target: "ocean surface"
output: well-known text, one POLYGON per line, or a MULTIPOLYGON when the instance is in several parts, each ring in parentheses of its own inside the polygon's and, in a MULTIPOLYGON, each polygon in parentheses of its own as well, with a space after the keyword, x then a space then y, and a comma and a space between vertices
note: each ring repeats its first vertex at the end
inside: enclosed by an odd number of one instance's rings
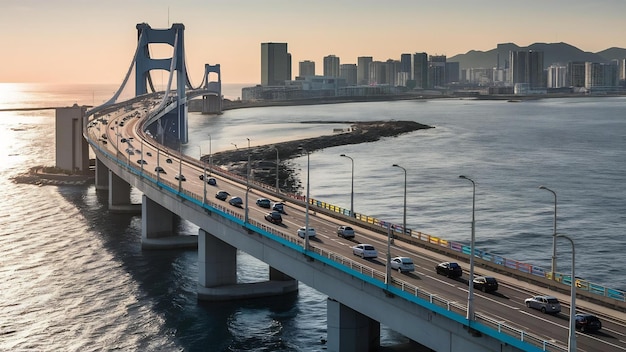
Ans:
MULTIPOLYGON (((184 152, 194 156, 248 145, 258 145, 331 133, 337 122, 380 120, 411 120, 436 127, 371 143, 330 148, 310 154, 312 197, 350 208, 350 160, 339 156, 342 152, 354 158, 354 211, 402 224, 404 173, 392 163, 407 169, 407 227, 450 240, 469 243, 472 205, 472 186, 458 175, 465 175, 476 181, 476 246, 485 250, 549 269, 552 246, 554 196, 538 186, 543 185, 557 192, 557 230, 575 240, 577 276, 613 288, 626 289, 625 261, 626 240, 626 98, 589 97, 539 100, 513 103, 503 101, 443 100, 388 102, 244 109, 228 111, 218 116, 189 115, 190 141, 184 152)), ((326 334, 326 296, 302 284, 298 293, 288 297, 214 304, 196 301, 197 259, 196 251, 142 251, 140 245, 140 217, 107 212, 107 199, 91 186, 38 186, 14 183, 10 179, 36 165, 54 165, 54 111, 0 112, 0 254, 0 351, 98 351, 102 350, 145 351, 323 351, 326 334)), ((0 109, 99 104, 110 98, 117 87, 108 85, 52 85, 0 84, 0 109)), ((255 282, 267 278, 267 266, 243 253, 238 254, 240 282, 255 282)), ((568 241, 558 240, 558 271, 569 273, 571 247, 568 241)), ((383 327, 382 344, 388 346, 406 341, 404 337, 383 327)), ((236 100, 242 85, 224 86, 225 96, 236 100)), ((183 221, 179 228, 180 233, 197 234, 197 226, 183 221)), ((299 169, 306 170, 306 157, 292 160, 299 169)), ((141 195, 134 190, 132 197, 138 203, 141 195)))

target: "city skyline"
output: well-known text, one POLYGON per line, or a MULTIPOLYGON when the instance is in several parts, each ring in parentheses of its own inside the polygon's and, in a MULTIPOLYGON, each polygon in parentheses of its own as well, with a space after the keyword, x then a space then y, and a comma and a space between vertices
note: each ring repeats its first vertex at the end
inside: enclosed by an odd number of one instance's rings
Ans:
MULTIPOLYGON (((322 74, 323 58, 332 55, 339 57, 342 64, 357 64, 358 56, 371 56, 376 61, 400 58, 401 54, 421 52, 450 57, 473 50, 486 51, 495 48, 497 44, 511 42, 523 47, 538 42, 564 42, 590 52, 596 52, 612 47, 626 47, 624 36, 626 25, 619 16, 626 11, 626 0, 605 0, 590 2, 557 0, 546 3, 534 0, 502 6, 501 2, 482 0, 470 3, 462 0, 452 0, 439 7, 424 1, 399 0, 391 6, 368 0, 336 2, 324 0, 316 2, 314 7, 287 0, 270 0, 262 2, 243 0, 211 3, 193 0, 185 0, 172 3, 164 0, 123 2, 117 0, 106 2, 62 0, 47 2, 7 0, 0 2, 1 37, 6 49, 0 68, 0 82, 83 83, 120 83, 130 64, 136 47, 136 23, 146 22, 153 28, 168 28, 174 23, 184 23, 187 67, 194 84, 199 84, 205 63, 221 65, 223 83, 261 83, 261 42, 285 42, 292 57, 292 78, 297 75, 299 62, 309 60, 316 63, 316 74, 322 74)), ((172 51, 156 47, 153 56, 166 57, 172 51)))

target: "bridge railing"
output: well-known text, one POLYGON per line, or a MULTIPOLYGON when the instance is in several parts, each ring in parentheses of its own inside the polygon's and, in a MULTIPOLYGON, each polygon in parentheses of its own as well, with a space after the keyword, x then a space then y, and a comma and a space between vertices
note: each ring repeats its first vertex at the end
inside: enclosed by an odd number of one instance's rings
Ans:
MULTIPOLYGON (((355 213, 355 218, 366 223, 378 228, 382 231, 386 231, 388 226, 393 232, 393 236, 402 240, 404 236, 421 242, 440 247, 469 256, 471 255, 471 246, 455 241, 449 241, 444 239, 407 228, 403 233, 403 226, 392 223, 359 213, 355 213)), ((538 266, 522 262, 475 248, 474 253, 475 257, 490 263, 497 268, 498 266, 523 273, 551 280, 552 278, 550 271, 538 266)), ((591 294, 608 298, 619 302, 626 303, 626 291, 614 289, 579 278, 574 279, 578 291, 585 291, 591 294)), ((311 198, 310 205, 346 216, 350 216, 350 210, 318 200, 311 198)), ((554 281, 569 286, 572 284, 571 275, 559 273, 555 273, 554 281)))

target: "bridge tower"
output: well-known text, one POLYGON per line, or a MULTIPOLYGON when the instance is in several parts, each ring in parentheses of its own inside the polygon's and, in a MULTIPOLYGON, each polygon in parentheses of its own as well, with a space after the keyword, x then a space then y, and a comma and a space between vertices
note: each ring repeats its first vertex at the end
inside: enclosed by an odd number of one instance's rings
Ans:
POLYGON ((173 74, 172 70, 176 71, 177 99, 177 108, 162 117, 161 126, 166 134, 173 137, 180 143, 188 143, 188 129, 186 91, 187 75, 185 63, 184 40, 184 25, 176 22, 170 29, 152 29, 148 23, 139 23, 136 27, 138 31, 138 48, 135 60, 135 72, 136 76, 135 91, 136 97, 148 93, 148 84, 154 90, 150 74, 151 70, 159 69, 166 70, 173 74), (159 59, 151 59, 148 44, 168 44, 172 46, 174 54, 171 58, 159 59))
POLYGON ((203 88, 210 92, 202 96, 202 114, 222 114, 222 104, 221 81, 221 75, 220 64, 213 65, 205 64, 205 70, 203 80, 205 83, 203 88), (209 77, 211 73, 217 73, 217 81, 209 81, 209 77))

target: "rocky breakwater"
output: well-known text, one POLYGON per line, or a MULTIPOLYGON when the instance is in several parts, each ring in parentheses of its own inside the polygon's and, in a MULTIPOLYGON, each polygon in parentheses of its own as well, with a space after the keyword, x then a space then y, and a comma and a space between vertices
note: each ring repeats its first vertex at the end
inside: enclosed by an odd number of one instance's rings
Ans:
MULTIPOLYGON (((223 151, 212 155, 213 165, 221 167, 238 174, 244 176, 247 169, 248 155, 250 155, 251 165, 251 177, 255 180, 271 185, 275 185, 276 173, 276 149, 279 150, 280 163, 278 167, 280 187, 283 192, 298 193, 301 189, 301 183, 295 174, 295 170, 289 159, 303 155, 302 149, 312 152, 326 148, 344 145, 357 144, 377 141, 384 137, 392 137, 422 129, 434 128, 430 126, 411 121, 392 121, 352 122, 348 121, 338 122, 334 121, 330 123, 351 124, 349 131, 316 137, 282 142, 243 149, 223 151)), ((208 155, 204 155, 201 160, 208 163, 208 155)), ((326 123, 323 121, 312 121, 309 123, 326 123)))

